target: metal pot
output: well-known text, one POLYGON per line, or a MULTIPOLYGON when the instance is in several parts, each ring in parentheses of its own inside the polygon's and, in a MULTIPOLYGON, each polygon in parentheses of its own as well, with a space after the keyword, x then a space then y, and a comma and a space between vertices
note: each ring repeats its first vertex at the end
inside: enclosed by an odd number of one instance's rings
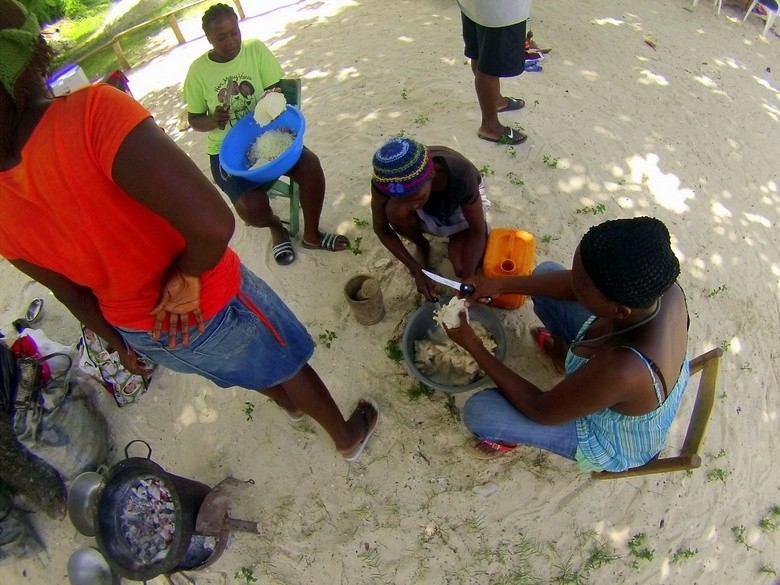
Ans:
POLYGON ((98 502, 96 521, 96 539, 110 566, 122 576, 137 581, 147 581, 161 574, 175 571, 186 556, 194 532, 198 509, 211 488, 205 484, 170 474, 151 460, 151 447, 144 441, 134 440, 125 447, 125 458, 110 469, 98 502), (174 533, 166 554, 149 562, 139 558, 133 551, 132 544, 122 528, 121 523, 124 507, 133 489, 140 481, 153 478, 160 481, 171 495, 174 533), (148 453, 146 457, 129 457, 129 447, 137 441, 147 446, 148 453))
POLYGON ((75 528, 82 534, 86 536, 95 536, 95 525, 99 498, 104 485, 104 476, 97 472, 85 472, 75 478, 69 488, 67 501, 68 515, 75 528))
POLYGON ((114 573, 106 560, 98 550, 90 547, 85 547, 75 551, 70 557, 67 565, 68 577, 71 585, 118 585, 120 581, 118 576, 114 573))

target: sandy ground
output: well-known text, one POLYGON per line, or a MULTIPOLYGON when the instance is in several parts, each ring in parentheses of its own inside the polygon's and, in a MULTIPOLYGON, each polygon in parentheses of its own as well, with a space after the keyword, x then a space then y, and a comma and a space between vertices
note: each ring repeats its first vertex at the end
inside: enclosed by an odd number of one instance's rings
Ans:
MULTIPOLYGON (((244 516, 261 522, 261 535, 234 533, 225 552, 211 568, 187 574, 196 584, 247 583, 235 575, 243 569, 261 584, 470 583, 779 583, 780 563, 780 490, 778 367, 780 256, 778 243, 780 123, 780 40, 774 32, 762 38, 763 22, 754 16, 742 25, 740 10, 727 4, 719 16, 707 0, 692 9, 685 0, 536 2, 531 26, 540 45, 554 48, 541 71, 504 81, 505 94, 525 98, 526 109, 503 119, 524 128, 530 140, 513 149, 477 139, 478 113, 470 70, 462 54, 459 13, 454 0, 301 2, 244 3, 248 18, 241 24, 244 36, 262 38, 275 52, 289 75, 303 78, 303 109, 308 121, 306 144, 320 156, 329 183, 322 225, 360 240, 360 254, 314 252, 296 247, 299 259, 288 268, 277 267, 271 258, 268 232, 238 226, 232 243, 247 264, 281 293, 317 339, 336 333, 329 348, 320 342, 312 362, 346 413, 362 395, 373 395, 383 411, 379 427, 360 464, 345 464, 321 429, 310 423, 293 428, 284 414, 261 396, 237 389, 222 390, 193 376, 161 372, 139 403, 119 410, 106 393, 94 397, 110 423, 114 464, 128 441, 139 438, 153 445, 153 459, 171 472, 213 485, 228 476, 255 480, 235 507, 244 516), (408 397, 417 382, 384 352, 419 303, 411 279, 371 233, 368 183, 372 153, 386 138, 402 131, 426 143, 450 145, 472 159, 489 180, 492 225, 527 229, 538 236, 538 259, 567 263, 583 231, 606 219, 647 214, 661 218, 671 230, 691 313, 690 355, 716 347, 725 348, 717 399, 698 470, 604 482, 577 473, 572 463, 528 448, 490 463, 470 458, 459 410, 468 395, 408 397), (341 291, 349 276, 369 273, 381 282, 386 308, 385 320, 368 328, 357 323, 341 291), (642 547, 629 547, 630 539, 645 534, 642 547), (255 407, 250 421, 244 412, 248 401, 255 407)), ((200 38, 131 73, 131 88, 182 147, 206 170, 204 136, 178 130, 181 111, 180 86, 189 62, 208 47, 200 38)), ((32 517, 48 547, 45 555, 0 566, 1 583, 65 584, 68 555, 94 541, 77 533, 68 520, 53 521, 37 513, 32 517)), ((74 343, 79 324, 43 289, 0 260, 2 322, 11 322, 35 295, 46 298, 46 314, 39 326, 58 342, 74 343)), ((555 382, 555 372, 538 356, 526 331, 536 321, 529 305, 500 315, 510 340, 507 363, 545 388, 555 382)), ((693 393, 689 391, 666 451, 680 444, 693 393)), ((435 245, 440 270, 448 271, 441 244, 435 245)))

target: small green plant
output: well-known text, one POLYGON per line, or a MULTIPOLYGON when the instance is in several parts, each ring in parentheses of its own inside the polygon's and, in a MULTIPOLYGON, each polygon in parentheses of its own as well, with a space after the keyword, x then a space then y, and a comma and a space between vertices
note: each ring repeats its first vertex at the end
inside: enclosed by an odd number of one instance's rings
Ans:
POLYGON ((533 106, 536 107, 540 105, 540 101, 537 99, 535 100, 534 101, 533 106))
POLYGON ((253 403, 249 402, 245 402, 244 405, 243 411, 246 417, 247 422, 248 421, 252 421, 253 419, 253 412, 255 407, 254 407, 253 403))
POLYGON ((619 180, 618 181, 618 185, 623 186, 627 183, 627 180, 625 179, 621 179, 619 180))
POLYGON ((647 538, 646 533, 641 532, 634 535, 628 542, 628 546, 631 556, 648 561, 652 561, 654 557, 654 551, 649 549, 645 545, 647 538))
POLYGON ((514 146, 509 146, 508 149, 508 153, 511 158, 516 158, 517 156, 517 151, 514 146))
POLYGON ((446 408, 449 415, 452 420, 456 421, 460 421, 460 411, 456 403, 454 395, 450 394, 447 397, 446 408))
POLYGON ((721 348, 724 352, 728 352, 731 346, 731 341, 727 340, 723 340, 725 341, 722 341, 720 346, 721 348))
POLYGON ((370 224, 367 220, 355 217, 353 217, 353 223, 358 227, 366 227, 370 224))
POLYGON ((543 163, 549 168, 557 168, 559 160, 557 157, 552 157, 548 155, 544 155, 543 158, 543 163))
POLYGON ((524 133, 524 129, 519 123, 515 123, 513 127, 514 130, 521 133, 524 133))
POLYGON ((780 528, 778 524, 780 520, 780 506, 775 505, 770 510, 759 522, 759 527, 765 532, 773 532, 780 528))
POLYGON ((401 92, 400 93, 401 97, 403 100, 407 100, 408 98, 408 92, 406 88, 402 88, 401 92))
POLYGON ((494 170, 488 165, 483 165, 478 171, 481 177, 491 176, 495 174, 494 170))
POLYGON ((771 566, 767 565, 763 565, 759 568, 758 572, 759 574, 766 575, 776 576, 777 572, 775 568, 771 566))
POLYGON ((396 134, 397 137, 402 138, 406 137, 407 135, 406 131, 404 129, 400 129, 396 134))
POLYGON ((605 213, 606 207, 604 203, 600 203, 593 206, 585 206, 576 210, 576 214, 591 214, 596 215, 605 213))
POLYGON ((384 582, 385 578, 381 568, 381 562, 378 551, 374 548, 368 548, 368 543, 365 543, 366 550, 359 552, 358 557, 362 560, 365 565, 371 569, 371 573, 373 578, 378 580, 384 582))
POLYGON ((523 186, 524 185, 524 181, 522 177, 517 174, 513 172, 508 172, 507 176, 511 184, 519 186, 523 186))
POLYGON ((429 117, 425 115, 419 115, 412 121, 418 126, 419 126, 423 125, 429 121, 429 117))
POLYGON ((699 553, 697 549, 679 549, 673 553, 671 560, 671 564, 677 564, 690 559, 699 553))
POLYGON ((388 358, 394 362, 399 363, 403 361, 403 352, 399 346, 398 339, 393 339, 387 340, 385 347, 385 352, 388 358))
POLYGON ((362 254, 361 244, 362 240, 362 236, 357 236, 349 244, 348 248, 354 255, 358 255, 362 254))
POLYGON ((710 291, 707 295, 708 298, 712 298, 728 290, 728 285, 724 284, 710 291))
POLYGON ((726 398, 727 398, 727 394, 724 390, 724 392, 720 393, 718 397, 718 398, 722 400, 726 398))
POLYGON ((712 457, 716 459, 721 458, 726 456, 726 451, 723 449, 721 449, 717 454, 712 457))
POLYGON ((731 531, 737 543, 744 544, 746 545, 745 535, 746 529, 742 524, 738 526, 732 526, 731 531))
POLYGON ((334 331, 328 330, 326 328, 325 332, 319 334, 318 339, 318 343, 323 345, 329 349, 332 347, 334 341, 338 336, 334 331))
POLYGON ((742 371, 748 371, 752 372, 754 370, 753 369, 750 363, 746 362, 739 368, 742 371))
POLYGON ((434 390, 420 382, 415 386, 409 388, 406 393, 409 400, 413 402, 418 400, 422 396, 426 396, 430 397, 434 394, 434 390))
POLYGON ((547 244, 548 244, 556 240, 560 239, 560 237, 557 237, 550 234, 544 234, 540 239, 542 243, 547 244))
POLYGON ((238 580, 244 580, 247 584, 259 581, 254 575, 252 569, 248 567, 243 567, 235 573, 234 578, 238 580))
POLYGON ((715 481, 719 480, 725 483, 725 479, 731 474, 729 472, 719 468, 716 468, 709 471, 707 475, 708 481, 715 481))

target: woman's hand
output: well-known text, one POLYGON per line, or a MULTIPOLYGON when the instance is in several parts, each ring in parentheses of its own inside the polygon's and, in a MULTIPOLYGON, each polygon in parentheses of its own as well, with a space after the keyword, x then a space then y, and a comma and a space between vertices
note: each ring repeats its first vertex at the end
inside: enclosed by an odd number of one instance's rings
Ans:
POLYGON ((225 129, 226 126, 230 119, 230 111, 229 106, 225 105, 219 105, 215 110, 212 116, 215 126, 221 130, 225 129))
POLYGON ((471 353, 473 348, 483 344, 482 343, 467 320, 466 309, 459 314, 460 323, 458 327, 450 328, 443 326, 449 338, 454 342, 471 353))
POLYGON ((414 277, 417 291, 421 294, 430 302, 436 300, 438 293, 435 283, 424 274, 421 269, 419 269, 412 272, 412 276, 414 277))
POLYGON ((162 327, 165 317, 169 317, 168 338, 168 348, 176 348, 177 330, 181 332, 181 342, 185 347, 189 342, 189 320, 190 314, 195 319, 199 332, 205 331, 205 325, 200 307, 200 277, 184 274, 175 267, 163 286, 160 303, 150 312, 156 317, 152 337, 155 341, 159 340, 162 327))
POLYGON ((150 374, 153 368, 149 366, 137 352, 123 343, 120 347, 116 348, 112 347, 106 348, 110 351, 116 351, 123 367, 131 373, 144 376, 150 374))
POLYGON ((501 295, 500 286, 502 284, 500 279, 474 275, 465 279, 464 282, 474 286, 474 292, 466 297, 469 302, 480 302, 488 305, 501 295))

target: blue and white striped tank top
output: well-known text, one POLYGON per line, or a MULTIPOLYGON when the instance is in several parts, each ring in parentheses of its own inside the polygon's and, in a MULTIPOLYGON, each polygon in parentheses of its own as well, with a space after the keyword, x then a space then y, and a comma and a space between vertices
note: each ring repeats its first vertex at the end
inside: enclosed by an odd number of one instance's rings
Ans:
MULTIPOLYGON (((604 470, 615 472, 642 465, 650 460, 661 451, 690 377, 690 372, 687 357, 684 362, 677 380, 664 402, 658 378, 647 357, 636 349, 624 346, 637 354, 645 364, 652 379, 659 405, 654 411, 638 416, 627 415, 606 409, 576 419, 578 446, 575 456, 578 468, 583 472, 604 470)), ((587 362, 587 358, 578 357, 569 350, 566 360, 566 376, 570 375, 587 362)), ((586 320, 576 339, 582 339, 595 317, 586 320)))

